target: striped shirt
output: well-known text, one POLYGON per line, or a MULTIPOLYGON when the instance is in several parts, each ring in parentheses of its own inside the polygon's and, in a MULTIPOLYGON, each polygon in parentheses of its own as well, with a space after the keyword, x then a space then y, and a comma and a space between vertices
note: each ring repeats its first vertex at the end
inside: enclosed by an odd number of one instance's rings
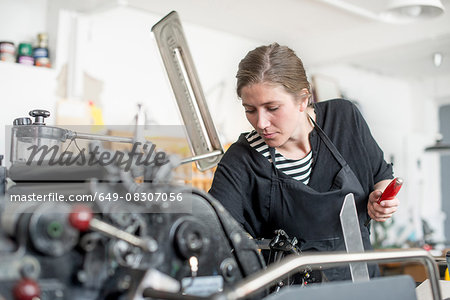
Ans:
MULTIPOLYGON (((312 162, 312 151, 309 152, 304 158, 296 160, 288 159, 286 158, 280 153, 275 149, 275 153, 276 167, 283 172, 297 180, 303 182, 306 186, 309 182, 311 172, 312 162)), ((245 136, 246 138, 252 148, 263 155, 271 164, 272 161, 269 150, 269 146, 265 143, 261 136, 254 130, 245 136)))

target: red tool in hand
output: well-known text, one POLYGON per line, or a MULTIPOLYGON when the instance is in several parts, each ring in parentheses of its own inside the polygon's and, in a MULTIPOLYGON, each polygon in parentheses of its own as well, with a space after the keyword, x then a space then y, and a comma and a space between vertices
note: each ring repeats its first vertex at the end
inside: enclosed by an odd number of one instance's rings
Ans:
POLYGON ((386 188, 377 202, 379 204, 384 200, 391 200, 395 198, 399 191, 402 186, 403 182, 402 178, 398 177, 394 179, 393 179, 386 188))
MULTIPOLYGON (((382 201, 387 200, 391 200, 395 198, 401 188, 403 183, 403 179, 399 177, 393 179, 385 189, 381 196, 377 202, 379 205, 382 201)), ((369 218, 365 223, 365 227, 369 224, 371 219, 369 218)))

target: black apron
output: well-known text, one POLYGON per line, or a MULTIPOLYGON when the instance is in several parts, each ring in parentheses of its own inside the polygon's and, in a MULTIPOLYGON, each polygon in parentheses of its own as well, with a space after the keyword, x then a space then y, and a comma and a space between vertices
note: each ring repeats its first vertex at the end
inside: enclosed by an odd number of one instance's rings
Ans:
MULTIPOLYGON (((367 218, 366 208, 367 198, 359 181, 354 173, 329 138, 317 124, 311 119, 320 138, 341 167, 334 179, 331 189, 326 192, 319 192, 276 169, 275 148, 270 148, 273 169, 270 194, 269 221, 273 229, 284 229, 290 237, 297 237, 302 251, 346 251, 339 216, 345 196, 349 193, 353 193, 358 213, 362 238, 365 249, 372 249, 370 242, 368 228, 364 224, 367 218)), ((351 278, 349 266, 324 270, 327 280, 347 280, 351 278)), ((377 268, 371 266, 369 272, 373 277, 377 272, 377 268)))

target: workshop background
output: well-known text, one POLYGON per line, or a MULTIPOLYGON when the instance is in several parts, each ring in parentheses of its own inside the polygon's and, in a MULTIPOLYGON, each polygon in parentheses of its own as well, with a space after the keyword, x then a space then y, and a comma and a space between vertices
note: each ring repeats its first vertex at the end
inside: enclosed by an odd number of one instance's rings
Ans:
MULTIPOLYGON (((405 184, 398 197, 401 201, 401 207, 392 220, 375 228, 376 245, 382 247, 404 247, 430 245, 440 251, 450 245, 450 164, 449 155, 425 151, 426 147, 433 145, 441 134, 444 143, 450 143, 450 0, 441 0, 447 12, 436 18, 396 24, 382 21, 379 14, 388 1, 326 0, 226 0, 0 0, 0 41, 13 42, 16 47, 21 43, 37 44, 37 34, 47 33, 50 65, 38 67, 0 61, 0 121, 2 126, 11 125, 14 118, 27 115, 30 110, 37 108, 49 110, 52 114, 47 125, 83 124, 132 125, 139 103, 146 110, 148 124, 173 125, 182 123, 151 29, 156 22, 173 10, 179 13, 213 120, 224 145, 234 142, 240 133, 250 129, 239 100, 235 94, 235 75, 238 63, 248 51, 259 45, 275 42, 292 47, 302 59, 314 87, 317 101, 342 96, 357 103, 385 154, 386 160, 393 163, 396 176, 403 177, 405 184)), ((7 154, 4 129, 0 133, 0 154, 7 154)), ((199 176, 212 177, 212 171, 199 176)))

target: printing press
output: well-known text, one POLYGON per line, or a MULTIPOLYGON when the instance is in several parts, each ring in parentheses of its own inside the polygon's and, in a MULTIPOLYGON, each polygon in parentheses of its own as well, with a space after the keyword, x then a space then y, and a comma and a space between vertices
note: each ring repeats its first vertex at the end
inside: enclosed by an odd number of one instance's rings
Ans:
POLYGON ((0 167, 0 299, 14 300, 37 299, 231 299, 255 298, 280 299, 341 299, 362 296, 392 299, 412 299, 415 295, 409 279, 376 280, 341 284, 318 285, 305 288, 310 270, 351 263, 405 261, 420 261, 427 267, 433 298, 440 299, 437 267, 432 257, 423 250, 404 250, 379 252, 306 254, 297 251, 294 237, 288 238, 282 230, 274 233, 275 238, 267 243, 251 239, 218 201, 201 191, 173 179, 175 170, 185 164, 196 162, 199 169, 204 170, 214 167, 219 161, 223 151, 208 110, 183 33, 177 14, 171 13, 152 28, 156 38, 185 125, 193 157, 182 158, 159 149, 145 137, 138 116, 133 138, 89 133, 45 125, 45 119, 50 113, 45 110, 31 110, 30 117, 20 117, 14 120, 11 133, 10 167, 0 167), (101 142, 115 142, 129 144, 132 148, 127 152, 108 149, 101 142), (286 278, 295 273, 303 275, 303 284, 284 287, 286 278), (273 250, 280 256, 267 267, 261 249, 273 250), (89 141, 86 147, 78 147, 70 156, 65 144, 89 141), (58 201, 76 197, 87 201, 58 201), (377 294, 367 292, 376 288, 377 294), (340 293, 336 286, 344 288, 340 293))

